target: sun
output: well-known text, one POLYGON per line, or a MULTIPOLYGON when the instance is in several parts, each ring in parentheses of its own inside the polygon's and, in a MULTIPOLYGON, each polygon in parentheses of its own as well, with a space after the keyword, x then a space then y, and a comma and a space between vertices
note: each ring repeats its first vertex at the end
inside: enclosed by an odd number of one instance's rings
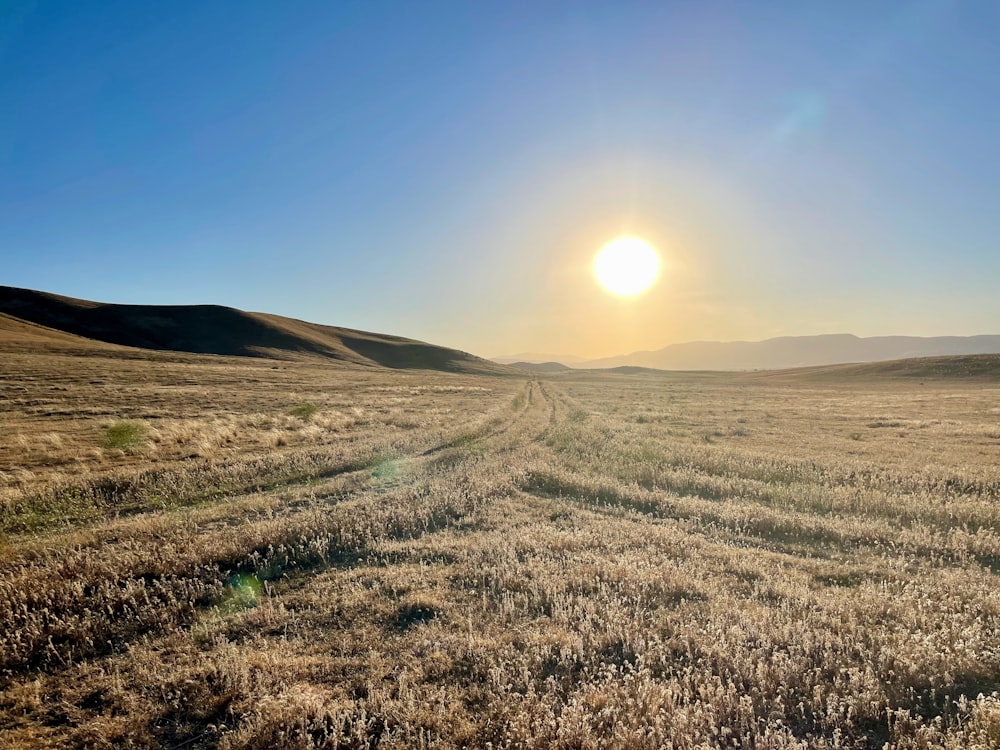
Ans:
POLYGON ((660 259, 655 249, 646 241, 638 237, 624 236, 615 239, 605 245, 596 256, 593 265, 594 273, 599 283, 609 292, 618 296, 629 297, 637 295, 649 289, 658 278, 660 269, 660 259))

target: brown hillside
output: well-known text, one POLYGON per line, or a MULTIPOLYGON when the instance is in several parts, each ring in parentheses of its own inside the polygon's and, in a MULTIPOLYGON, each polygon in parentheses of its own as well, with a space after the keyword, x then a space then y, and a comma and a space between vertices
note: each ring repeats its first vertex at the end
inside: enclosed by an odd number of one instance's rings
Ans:
POLYGON ((0 343, 6 351, 85 349, 106 350, 115 350, 115 346, 62 331, 53 329, 0 312, 0 343))
POLYGON ((753 379, 779 379, 834 380, 898 378, 929 380, 958 379, 992 381, 1000 381, 1000 355, 995 354, 969 355, 912 358, 881 362, 842 364, 755 373, 747 375, 753 379))
POLYGON ((248 312, 215 305, 170 306, 109 304, 77 299, 26 289, 0 287, 0 312, 22 323, 7 322, 0 329, 0 337, 21 339, 71 335, 122 346, 193 353, 289 359, 320 358, 362 366, 386 367, 396 369, 426 369, 473 373, 505 373, 509 369, 461 351, 404 338, 316 324, 275 315, 248 312))

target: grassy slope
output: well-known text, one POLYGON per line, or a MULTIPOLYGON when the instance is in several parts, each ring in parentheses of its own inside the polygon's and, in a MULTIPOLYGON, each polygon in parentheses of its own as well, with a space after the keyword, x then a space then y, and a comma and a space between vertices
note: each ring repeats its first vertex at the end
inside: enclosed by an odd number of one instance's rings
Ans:
MULTIPOLYGON (((508 368, 457 350, 399 337, 316 324, 264 313, 255 313, 214 305, 172 306, 107 304, 11 287, 0 287, 0 312, 34 324, 81 337, 123 346, 194 353, 291 359, 318 358, 362 366, 378 366, 396 369, 428 369, 468 373, 499 374, 509 372, 508 368)), ((0 327, 0 337, 7 338, 9 330, 0 327)))
POLYGON ((0 312, 0 341, 8 348, 15 348, 27 350, 36 349, 40 350, 64 347, 91 347, 109 349, 114 348, 104 343, 88 339, 14 317, 0 312))
POLYGON ((855 380, 877 380, 898 378, 932 380, 965 380, 1000 381, 1000 355, 993 354, 913 358, 881 362, 843 364, 754 373, 751 377, 769 379, 841 382, 855 380))

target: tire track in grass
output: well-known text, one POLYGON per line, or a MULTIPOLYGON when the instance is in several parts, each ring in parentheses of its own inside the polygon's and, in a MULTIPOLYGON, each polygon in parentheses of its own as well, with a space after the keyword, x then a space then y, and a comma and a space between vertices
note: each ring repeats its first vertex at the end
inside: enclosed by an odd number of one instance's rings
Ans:
MULTIPOLYGON (((491 481, 479 486, 459 470, 469 461, 491 460, 463 444, 446 446, 456 452, 456 462, 444 468, 431 456, 417 454, 406 458, 408 470, 397 486, 363 489, 357 498, 339 495, 333 509, 325 502, 296 507, 276 505, 270 518, 209 530, 189 528, 175 511, 148 515, 110 524, 121 533, 103 545, 66 547, 9 568, 0 580, 0 673, 9 677, 34 670, 58 670, 76 661, 114 652, 143 634, 167 632, 195 621, 198 612, 226 596, 226 582, 243 574, 269 580, 363 558, 374 540, 410 538, 446 528, 496 493, 516 491, 514 470, 497 456, 491 481), (127 532, 152 519, 165 524, 162 535, 139 542, 127 532)), ((489 443, 513 436, 515 445, 537 435, 538 426, 551 402, 540 389, 542 399, 526 397, 526 406, 500 427, 476 439, 489 443)), ((527 384, 529 397, 536 386, 527 384)))

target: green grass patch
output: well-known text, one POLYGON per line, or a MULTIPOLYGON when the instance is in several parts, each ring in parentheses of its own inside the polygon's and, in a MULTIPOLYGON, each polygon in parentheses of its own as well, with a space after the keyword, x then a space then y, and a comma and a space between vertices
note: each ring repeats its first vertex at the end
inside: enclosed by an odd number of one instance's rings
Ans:
POLYGON ((311 403, 303 403, 293 407, 288 411, 288 415, 302 419, 304 421, 309 421, 319 410, 319 406, 311 403))
POLYGON ((102 444, 102 448, 121 450, 126 453, 135 453, 141 448, 147 433, 146 427, 141 423, 129 421, 118 421, 106 427, 102 444))

